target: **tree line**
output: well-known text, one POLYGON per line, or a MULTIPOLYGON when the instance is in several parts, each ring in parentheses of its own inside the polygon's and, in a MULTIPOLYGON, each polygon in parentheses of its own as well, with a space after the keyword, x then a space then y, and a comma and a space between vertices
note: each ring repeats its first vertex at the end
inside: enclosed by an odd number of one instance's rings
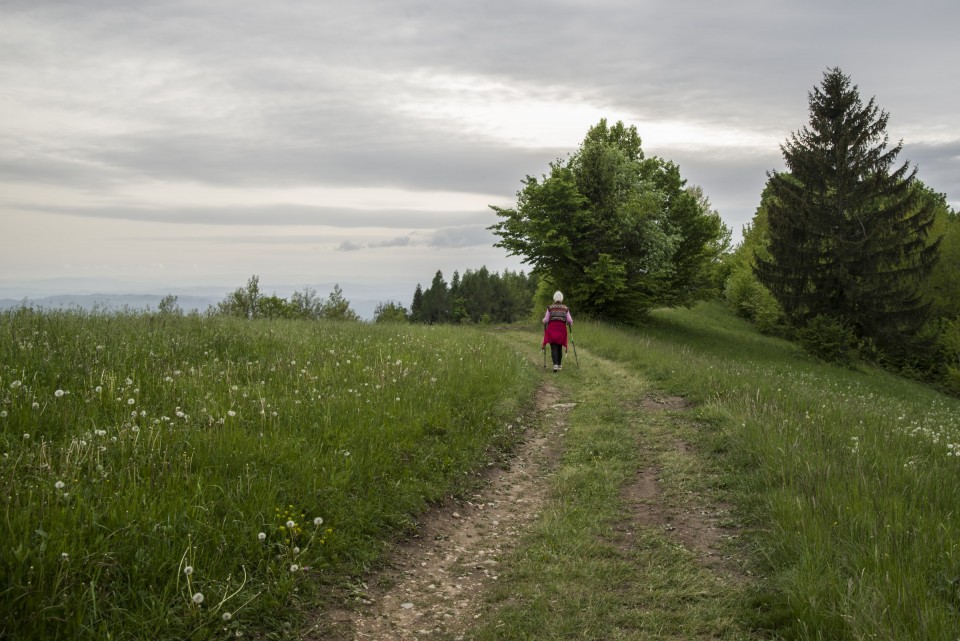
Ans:
MULTIPOLYGON (((379 323, 402 323, 407 322, 433 324, 440 323, 466 324, 473 323, 510 323, 529 317, 532 311, 537 279, 522 272, 491 272, 484 266, 477 270, 466 270, 462 276, 456 270, 448 286, 441 271, 437 271, 430 286, 425 290, 417 283, 409 310, 397 301, 382 302, 375 308, 373 321, 379 323)), ((247 318, 359 321, 360 317, 350 306, 338 284, 326 298, 321 298, 315 289, 308 287, 294 292, 289 299, 265 294, 260 290, 259 277, 253 274, 246 284, 230 293, 207 313, 247 318)), ((180 313, 173 295, 164 298, 159 307, 159 313, 180 313)))
POLYGON ((871 98, 865 105, 848 76, 836 68, 825 71, 822 85, 809 93, 809 124, 780 145, 787 170, 770 172, 755 216, 738 247, 731 248, 730 233, 699 187, 687 185, 675 163, 645 154, 636 128, 599 121, 572 155, 551 163, 547 175, 524 178, 514 208, 490 206, 502 220, 490 228, 501 239, 495 244, 529 263, 543 290, 561 289, 581 315, 637 325, 655 307, 686 305, 723 293, 739 314, 755 322, 762 331, 774 332, 798 341, 818 356, 840 362, 860 358, 941 383, 960 394, 960 217, 947 206, 946 197, 920 182, 909 162, 897 164, 902 142, 890 147, 886 129, 889 117, 871 98))
POLYGON ((745 228, 742 242, 727 262, 726 297, 740 315, 755 322, 761 330, 797 339, 810 351, 828 360, 844 362, 863 357, 902 372, 941 383, 949 390, 960 394, 960 216, 947 205, 946 197, 921 182, 909 162, 897 163, 903 142, 890 147, 886 131, 889 115, 878 107, 873 98, 864 103, 850 77, 836 67, 825 72, 822 84, 809 93, 809 124, 791 136, 781 147, 787 170, 770 173, 755 216, 745 228))
POLYGON ((288 300, 275 294, 267 295, 260 291, 258 275, 252 275, 245 287, 240 287, 229 294, 212 309, 211 313, 245 318, 292 319, 351 321, 359 321, 360 317, 350 306, 338 284, 333 289, 326 299, 320 297, 315 289, 308 287, 294 292, 288 300))
POLYGON ((492 273, 484 266, 477 270, 466 270, 462 276, 455 270, 448 286, 441 271, 436 272, 429 287, 425 291, 418 282, 414 292, 408 317, 411 322, 432 324, 439 323, 467 324, 488 323, 511 323, 529 317, 533 310, 534 295, 537 287, 537 279, 522 272, 505 271, 501 274, 497 272, 492 273))

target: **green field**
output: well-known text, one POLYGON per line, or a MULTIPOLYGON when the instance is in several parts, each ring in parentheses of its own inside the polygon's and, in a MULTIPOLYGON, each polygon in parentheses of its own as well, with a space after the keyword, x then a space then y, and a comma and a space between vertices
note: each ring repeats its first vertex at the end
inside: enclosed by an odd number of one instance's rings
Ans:
POLYGON ((955 639, 960 637, 960 429, 960 401, 873 368, 850 369, 818 363, 787 342, 763 336, 719 305, 709 304, 692 309, 657 313, 644 330, 619 332, 602 326, 580 328, 580 340, 594 351, 621 362, 695 403, 716 464, 726 469, 730 491, 747 526, 754 531, 750 544, 758 583, 752 603, 759 627, 790 639, 955 639))
POLYGON ((515 439, 521 430, 516 417, 533 392, 537 376, 518 355, 479 332, 449 328, 301 322, 247 322, 226 318, 88 315, 23 311, 0 315, 0 490, 4 499, 0 538, 0 639, 207 639, 229 634, 282 632, 299 623, 301 610, 323 592, 322 585, 360 574, 377 560, 390 538, 413 526, 413 515, 469 482, 469 473, 515 439))
POLYGON ((511 629, 477 628, 475 638, 611 638, 646 638, 637 630, 653 621, 672 638, 941 639, 960 638, 960 401, 874 369, 825 366, 783 341, 760 335, 718 304, 655 313, 639 330, 579 322, 575 331, 583 369, 567 361, 561 377, 542 373, 535 329, 506 332, 482 328, 268 321, 133 314, 120 316, 23 310, 0 314, 0 490, 4 499, 0 544, 0 639, 192 639, 293 637, 306 612, 379 563, 392 540, 415 527, 416 515, 441 498, 468 489, 476 471, 519 439, 535 388, 547 375, 578 402, 552 505, 518 551, 488 607, 511 629), (696 464, 665 479, 668 491, 706 492, 731 505, 740 536, 734 549, 750 578, 734 590, 669 582, 672 576, 694 577, 699 571, 651 532, 638 537, 636 554, 615 564, 623 580, 605 593, 602 580, 591 585, 590 604, 601 604, 585 634, 583 612, 551 612, 558 602, 581 608, 582 589, 564 594, 559 586, 610 575, 611 557, 602 540, 618 517, 616 486, 646 461, 632 459, 623 439, 681 438, 692 443, 696 464), (684 422, 648 419, 624 397, 652 390, 684 396, 693 404, 684 422), (688 604, 657 620, 651 610, 672 600, 688 604), (553 548, 581 562, 574 566, 549 562, 553 548), (541 585, 557 587, 554 600, 537 601, 541 585))

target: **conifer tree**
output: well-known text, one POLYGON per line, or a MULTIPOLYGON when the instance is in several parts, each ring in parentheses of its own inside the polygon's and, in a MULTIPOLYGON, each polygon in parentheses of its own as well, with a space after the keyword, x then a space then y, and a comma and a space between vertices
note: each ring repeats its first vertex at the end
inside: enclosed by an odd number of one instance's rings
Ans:
POLYGON ((768 212, 769 257, 758 257, 755 270, 760 281, 772 292, 793 324, 802 327, 819 316, 838 322, 860 337, 869 337, 884 343, 915 332, 925 319, 929 305, 920 293, 920 282, 931 270, 937 258, 938 243, 927 239, 935 210, 915 185, 916 170, 907 163, 894 167, 902 142, 888 149, 887 113, 879 109, 872 98, 864 106, 857 88, 838 67, 825 72, 823 83, 809 94, 810 123, 780 146, 788 171, 770 173, 768 212))
POLYGON ((411 304, 410 311, 410 318, 411 322, 421 322, 422 318, 423 292, 420 283, 418 283, 415 290, 411 304))

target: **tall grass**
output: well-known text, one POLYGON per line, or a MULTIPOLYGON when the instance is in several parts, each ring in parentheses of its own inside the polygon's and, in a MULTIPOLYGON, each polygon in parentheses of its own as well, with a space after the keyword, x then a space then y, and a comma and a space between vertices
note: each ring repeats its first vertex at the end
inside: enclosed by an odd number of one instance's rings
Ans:
POLYGON ((515 418, 522 400, 530 398, 536 374, 523 359, 491 337, 463 329, 212 318, 128 314, 124 316, 23 310, 0 314, 0 542, 0 639, 200 639, 281 633, 295 623, 303 596, 361 571, 377 560, 386 540, 411 526, 413 517, 430 502, 465 486, 470 472, 518 432, 515 418))
POLYGON ((960 632, 960 402, 917 384, 868 367, 849 369, 819 363, 786 342, 761 335, 718 305, 703 305, 695 309, 657 312, 647 327, 634 331, 580 323, 577 341, 597 353, 622 361, 656 379, 662 386, 699 401, 705 442, 728 468, 730 483, 738 489, 744 517, 755 531, 753 538, 763 587, 755 603, 761 625, 793 639, 957 639, 960 632))

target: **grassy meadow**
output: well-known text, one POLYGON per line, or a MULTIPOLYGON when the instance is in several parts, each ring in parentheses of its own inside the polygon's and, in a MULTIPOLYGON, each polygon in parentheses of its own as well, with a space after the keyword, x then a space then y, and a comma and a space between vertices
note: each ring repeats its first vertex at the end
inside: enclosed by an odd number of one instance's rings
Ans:
POLYGON ((521 432, 517 418, 537 383, 537 371, 493 337, 462 328, 284 321, 279 322, 140 314, 116 315, 21 310, 0 315, 0 542, 0 639, 196 639, 288 636, 327 583, 340 583, 375 564, 390 539, 412 527, 413 517, 431 503, 465 486, 470 474, 521 432))
POLYGON ((787 639, 960 639, 960 400, 872 368, 844 368, 819 363, 787 342, 762 335, 718 304, 705 304, 691 310, 657 311, 642 330, 622 330, 581 323, 577 330, 578 343, 644 374, 659 386, 693 400, 702 423, 701 444, 724 474, 748 534, 758 586, 751 605, 758 628, 787 639))
POLYGON ((657 312, 638 330, 578 321, 575 334, 582 370, 568 357, 562 374, 542 373, 537 331, 496 333, 482 328, 268 321, 134 314, 122 316, 21 310, 0 315, 0 639, 199 639, 295 637, 306 612, 377 564, 392 539, 414 527, 415 516, 434 501, 466 488, 475 470, 517 440, 535 387, 547 376, 575 399, 566 446, 556 497, 504 573, 491 609, 502 609, 465 638, 615 638, 642 638, 652 621, 673 632, 669 637, 822 639, 957 639, 960 627, 960 401, 869 367, 843 368, 819 363, 788 342, 761 335, 717 303, 657 312), (616 485, 647 463, 631 460, 637 438, 689 441, 697 461, 664 476, 668 492, 705 491, 731 506, 745 578, 743 586, 728 590, 655 531, 637 533, 635 549, 616 551, 604 541, 619 518, 616 485), (636 398, 659 390, 691 400, 682 433, 673 434, 675 417, 645 417, 636 398), (559 617, 557 603, 592 607, 559 617), (660 620, 653 609, 672 606, 660 620))

